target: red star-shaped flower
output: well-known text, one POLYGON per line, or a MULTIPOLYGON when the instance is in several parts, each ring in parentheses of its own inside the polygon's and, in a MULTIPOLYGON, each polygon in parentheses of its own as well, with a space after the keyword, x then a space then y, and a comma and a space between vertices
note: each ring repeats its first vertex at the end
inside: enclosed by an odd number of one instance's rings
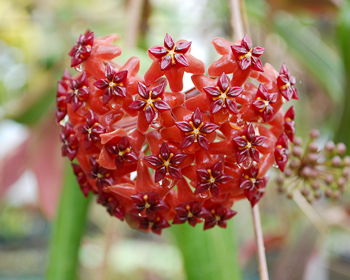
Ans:
POLYGON ((211 107, 210 106, 211 113, 216 113, 220 111, 225 107, 231 112, 235 114, 238 113, 238 104, 235 99, 237 97, 243 92, 243 88, 236 86, 230 86, 230 80, 228 76, 224 73, 222 73, 217 82, 217 87, 204 87, 203 89, 212 100, 211 107))
POLYGON ((123 221, 125 216, 125 211, 118 200, 114 196, 109 193, 108 194, 102 191, 98 194, 97 202, 106 208, 107 212, 112 216, 114 216, 123 221))
POLYGON ((176 214, 173 221, 173 224, 182 224, 186 222, 187 222, 192 226, 194 226, 201 221, 202 207, 201 203, 198 201, 191 201, 193 202, 183 203, 179 205, 175 208, 176 212, 176 214))
POLYGON ((122 168, 124 165, 124 163, 132 163, 137 161, 138 160, 138 156, 137 155, 131 146, 128 137, 125 136, 120 139, 117 143, 110 143, 106 144, 106 148, 107 152, 116 156, 115 161, 117 168, 122 168))
POLYGON ((146 119, 149 124, 153 122, 156 117, 158 111, 161 112, 165 111, 170 110, 170 106, 163 100, 163 94, 167 83, 165 79, 159 79, 158 83, 153 88, 149 88, 144 84, 140 82, 138 84, 138 92, 140 99, 134 101, 130 104, 129 108, 134 110, 141 111, 145 114, 146 119))
POLYGON ((276 163, 281 171, 283 172, 287 163, 288 159, 288 138, 284 132, 278 139, 275 146, 274 154, 276 163))
POLYGON ((261 115, 264 121, 267 122, 271 120, 274 114, 274 109, 272 105, 272 104, 276 103, 277 99, 277 93, 269 93, 265 87, 261 83, 258 88, 253 106, 257 112, 261 115))
POLYGON ((87 78, 85 72, 83 72, 78 78, 74 79, 74 78, 70 79, 70 91, 66 98, 66 102, 71 104, 73 111, 75 111, 82 106, 84 101, 86 101, 89 97, 89 91, 87 78))
POLYGON ((86 122, 82 127, 81 131, 84 136, 85 134, 86 140, 89 144, 99 142, 100 140, 100 134, 105 133, 106 131, 105 127, 101 124, 99 123, 96 115, 90 110, 87 117, 86 122))
POLYGON ((174 179, 181 179, 182 177, 181 170, 179 166, 187 156, 186 154, 176 153, 171 152, 167 143, 163 143, 161 146, 159 155, 157 156, 152 155, 144 157, 144 159, 152 168, 156 169, 155 174, 155 181, 157 182, 165 178, 166 175, 168 175, 174 179))
POLYGON ((150 229, 153 233, 157 234, 161 234, 162 230, 165 228, 171 227, 167 220, 164 217, 158 216, 155 217, 142 217, 138 218, 139 227, 141 230, 150 231, 150 229))
POLYGON ((134 214, 143 214, 141 215, 151 216, 155 214, 156 212, 168 209, 168 205, 166 204, 164 200, 161 199, 157 193, 151 192, 141 192, 143 193, 138 193, 134 195, 130 195, 134 203, 133 210, 134 214))
POLYGON ((182 90, 183 84, 183 78, 184 72, 187 72, 195 74, 200 74, 204 73, 204 64, 199 60, 190 55, 189 52, 191 46, 191 42, 182 40, 175 43, 172 37, 168 34, 166 34, 163 46, 157 46, 153 47, 148 50, 150 56, 154 61, 153 63, 145 75, 145 80, 147 83, 151 83, 160 77, 165 74, 169 82, 171 90, 176 92, 182 90))
POLYGON ((113 178, 111 172, 113 171, 102 167, 97 163, 95 158, 91 157, 90 156, 89 161, 91 166, 91 170, 90 175, 92 178, 96 180, 96 186, 101 189, 104 187, 113 185, 113 178))
POLYGON ((69 55, 72 58, 71 63, 71 67, 75 67, 82 63, 83 62, 90 56, 91 52, 94 42, 94 33, 90 31, 86 31, 85 34, 81 34, 78 39, 78 40, 71 50, 70 49, 69 55))
POLYGON ((60 137, 63 145, 62 146, 61 151, 63 156, 67 156, 70 160, 72 160, 76 157, 78 150, 79 146, 79 142, 75 132, 72 125, 70 123, 66 123, 66 124, 63 128, 60 134, 60 137))
POLYGON ((285 114, 284 119, 284 130, 286 134, 291 142, 294 142, 295 132, 295 110, 293 106, 291 106, 287 111, 285 114))
POLYGON ((83 193, 86 198, 92 189, 90 184, 88 183, 86 175, 80 166, 80 165, 73 163, 72 164, 73 171, 77 178, 80 188, 83 193))
POLYGON ((223 228, 226 228, 227 224, 227 222, 226 221, 230 219, 237 214, 237 212, 229 208, 220 205, 216 205, 208 209, 203 209, 202 217, 205 219, 204 228, 204 230, 209 229, 217 225, 223 228))
POLYGON ((128 73, 128 71, 126 70, 117 72, 108 64, 107 64, 105 72, 105 78, 97 80, 94 84, 97 88, 104 91, 103 94, 103 102, 104 104, 108 103, 113 96, 124 97, 126 96, 126 81, 128 73))
POLYGON ((57 104, 56 118, 57 122, 59 122, 66 116, 67 112, 67 96, 69 95, 70 87, 70 83, 71 77, 68 71, 65 71, 64 74, 61 79, 58 83, 58 87, 56 95, 56 106, 57 104))
POLYGON ((199 181, 196 187, 196 191, 195 192, 196 194, 206 192, 208 189, 213 196, 218 196, 219 194, 219 185, 227 183, 234 178, 223 173, 223 165, 221 161, 214 163, 214 165, 210 168, 206 169, 201 168, 196 170, 198 181, 199 181))
POLYGON ((244 190, 245 195, 250 202, 252 206, 253 207, 261 198, 264 194, 265 192, 265 188, 267 183, 267 179, 264 177, 259 178, 258 175, 259 169, 256 165, 252 165, 249 169, 244 170, 244 171, 241 176, 240 183, 240 188, 244 190))
POLYGON ((291 76, 287 67, 284 63, 281 67, 278 78, 277 79, 277 85, 282 96, 288 101, 292 99, 299 99, 297 90, 294 86, 296 82, 296 81, 295 77, 291 76))
POLYGON ((259 150, 264 144, 266 140, 266 136, 260 136, 255 134, 255 130, 253 124, 248 124, 245 128, 242 136, 237 136, 233 138, 234 144, 238 147, 237 158, 237 162, 243 166, 243 167, 247 168, 251 165, 253 161, 259 162, 260 153, 259 150))
POLYGON ((231 48, 236 61, 241 69, 244 70, 250 69, 250 68, 257 71, 263 72, 263 66, 261 61, 259 58, 264 52, 264 48, 257 46, 258 47, 253 47, 250 38, 246 35, 245 35, 240 43, 241 44, 232 45, 231 48))
POLYGON ((149 53, 160 60, 160 66, 161 70, 166 70, 173 66, 186 67, 190 65, 185 55, 189 50, 191 46, 191 41, 183 41, 176 44, 173 39, 169 34, 166 34, 164 41, 164 47, 159 46, 153 47, 149 49, 149 53))
POLYGON ((219 126, 213 123, 203 121, 203 115, 198 107, 192 115, 191 121, 180 121, 176 122, 176 125, 185 135, 182 145, 182 149, 191 146, 193 143, 198 142, 199 146, 206 150, 208 150, 209 141, 206 136, 207 135, 214 132, 219 126))

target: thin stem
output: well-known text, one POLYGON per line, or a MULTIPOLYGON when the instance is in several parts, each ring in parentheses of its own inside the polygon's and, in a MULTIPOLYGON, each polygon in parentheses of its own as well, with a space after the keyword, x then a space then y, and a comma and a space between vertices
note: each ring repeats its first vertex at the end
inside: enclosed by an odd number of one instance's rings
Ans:
POLYGON ((302 211, 309 219, 321 233, 325 231, 327 227, 327 225, 322 218, 315 210, 306 200, 300 193, 299 191, 295 191, 293 194, 293 198, 296 203, 302 211))
POLYGON ((137 40, 139 33, 139 28, 141 20, 141 16, 143 5, 144 0, 129 0, 128 2, 127 13, 128 19, 129 19, 127 27, 126 38, 126 47, 129 48, 133 48, 136 46, 137 40))
POLYGON ((244 35, 244 30, 243 23, 241 15, 240 0, 230 0, 231 12, 231 25, 234 33, 233 36, 235 40, 237 40, 241 39, 244 35))
POLYGON ((261 223, 259 206, 257 203, 252 209, 253 222, 255 235, 256 237, 256 242, 258 253, 259 270, 260 280, 268 280, 269 278, 267 264, 265 252, 265 248, 264 243, 262 230, 261 223))

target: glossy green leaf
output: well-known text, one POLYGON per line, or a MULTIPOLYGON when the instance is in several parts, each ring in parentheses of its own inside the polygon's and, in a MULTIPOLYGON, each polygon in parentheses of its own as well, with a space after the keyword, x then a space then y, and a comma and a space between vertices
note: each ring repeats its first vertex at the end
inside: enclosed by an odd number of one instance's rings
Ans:
POLYGON ((301 64, 317 79, 319 83, 326 91, 329 96, 335 101, 340 101, 343 96, 343 86, 342 66, 341 61, 336 52, 322 41, 315 31, 305 26, 297 19, 286 13, 280 13, 274 18, 273 25, 274 29, 286 42, 291 51, 301 64))
POLYGON ((49 259, 47 273, 47 280, 72 280, 77 279, 77 273, 79 249, 82 237, 85 230, 89 201, 91 200, 84 197, 77 184, 76 178, 73 173, 71 166, 67 164, 63 189, 61 194, 59 208, 54 222, 52 235, 51 239, 49 259))
POLYGON ((227 229, 216 228, 205 231, 199 226, 193 228, 186 224, 187 225, 174 226, 172 232, 183 257, 184 270, 188 280, 237 280, 242 279, 240 275, 240 270, 238 262, 237 248, 235 242, 235 238, 231 223, 230 222, 227 229))

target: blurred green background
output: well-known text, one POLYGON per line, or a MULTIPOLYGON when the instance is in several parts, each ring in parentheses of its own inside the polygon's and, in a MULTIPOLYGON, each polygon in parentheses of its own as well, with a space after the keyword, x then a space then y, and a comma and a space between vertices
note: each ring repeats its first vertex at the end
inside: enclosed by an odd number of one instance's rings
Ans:
MULTIPOLYGON (((62 185, 76 186, 74 177, 64 169, 54 118, 55 95, 57 82, 69 62, 67 54, 77 37, 87 29, 93 30, 97 36, 115 33, 121 35, 117 43, 124 49, 120 62, 132 54, 141 57, 141 73, 151 64, 145 50, 163 39, 166 31, 176 38, 192 40, 192 52, 208 64, 218 57, 210 43, 215 36, 232 37, 230 1, 222 0, 102 0, 0 0, 0 279, 45 279, 50 235, 62 185)), ((242 4, 245 27, 256 44, 267 48, 263 58, 277 68, 285 62, 296 77, 301 98, 297 105, 297 135, 305 138, 312 127, 321 129, 324 141, 333 137, 350 145, 350 5, 348 0, 245 0, 242 4)), ((131 280, 234 279, 239 268, 243 279, 258 279, 253 230, 251 224, 250 206, 245 202, 239 202, 235 208, 239 213, 233 220, 226 231, 219 229, 203 236, 199 230, 179 227, 172 231, 166 229, 161 237, 140 233, 107 215, 102 207, 91 203, 84 237, 79 252, 79 279, 114 279, 131 280)), ((312 223, 295 203, 277 195, 275 186, 271 180, 267 193, 261 204, 262 217, 271 279, 282 280, 341 280, 350 279, 350 211, 349 194, 337 203, 318 201, 312 208, 321 218, 323 225, 321 230, 312 223)))

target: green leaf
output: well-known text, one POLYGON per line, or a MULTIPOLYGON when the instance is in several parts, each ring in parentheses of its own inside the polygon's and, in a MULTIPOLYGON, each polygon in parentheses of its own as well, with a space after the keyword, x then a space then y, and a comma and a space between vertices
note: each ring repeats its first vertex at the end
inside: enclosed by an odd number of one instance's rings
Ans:
POLYGON ((183 259, 184 270, 188 280, 237 280, 242 279, 240 275, 240 271, 238 263, 237 249, 231 223, 230 222, 227 229, 216 228, 205 231, 199 226, 193 228, 188 225, 179 225, 173 227, 172 232, 175 239, 181 252, 183 259))
POLYGON ((339 13, 337 25, 337 41, 343 64, 345 85, 344 92, 344 99, 342 103, 343 108, 336 137, 338 141, 344 141, 349 147, 350 143, 350 132, 349 128, 350 118, 350 34, 350 0, 345 0, 342 5, 339 9, 339 13))
POLYGON ((335 101, 340 101, 343 96, 343 81, 341 60, 334 50, 324 43, 317 34, 316 32, 311 29, 306 27, 297 19, 286 13, 280 13, 274 18, 273 25, 274 29, 286 42, 291 51, 304 67, 317 79, 320 84, 326 91, 329 96, 335 101))
POLYGON ((73 173, 71 166, 67 164, 65 175, 65 180, 60 199, 58 211, 54 222, 51 240, 48 266, 47 273, 47 280, 72 280, 77 279, 77 275, 78 257, 81 240, 85 230, 89 201, 91 200, 84 197, 77 184, 76 178, 73 173))

